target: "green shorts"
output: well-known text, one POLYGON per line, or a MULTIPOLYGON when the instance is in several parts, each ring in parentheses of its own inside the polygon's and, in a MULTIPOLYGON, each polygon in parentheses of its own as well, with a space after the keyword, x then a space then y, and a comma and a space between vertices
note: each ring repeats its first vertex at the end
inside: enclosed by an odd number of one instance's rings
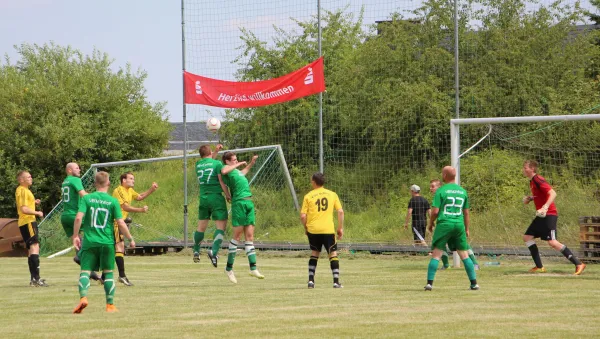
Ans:
POLYGON ((446 243, 451 250, 468 250, 469 246, 467 240, 464 224, 462 223, 438 223, 434 231, 431 248, 433 249, 446 250, 446 243))
POLYGON ((200 196, 199 210, 198 216, 198 220, 208 220, 212 218, 212 220, 227 220, 228 215, 227 211, 227 207, 225 199, 222 194, 208 194, 200 196))
POLYGON ((252 200, 240 200, 232 203, 232 224, 234 227, 241 226, 255 225, 255 208, 252 200))
POLYGON ((76 215, 64 214, 61 217, 61 223, 67 237, 70 238, 73 236, 74 224, 75 219, 76 215))
POLYGON ((112 270, 114 269, 115 261, 115 244, 108 245, 104 244, 95 244, 83 249, 78 253, 80 257, 81 263, 81 271, 89 271, 112 270))

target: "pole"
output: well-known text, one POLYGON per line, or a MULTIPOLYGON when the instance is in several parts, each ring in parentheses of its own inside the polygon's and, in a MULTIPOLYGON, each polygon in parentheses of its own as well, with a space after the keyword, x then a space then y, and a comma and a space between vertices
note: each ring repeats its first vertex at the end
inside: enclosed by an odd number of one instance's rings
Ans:
MULTIPOLYGON (((458 0, 454 0, 454 24, 455 64, 455 116, 457 120, 460 114, 459 79, 459 38, 458 27, 459 29, 458 20, 458 0)), ((460 184, 460 161, 457 157, 456 159, 452 159, 452 164, 456 169, 456 183, 460 184)), ((456 124, 454 133, 451 131, 452 135, 457 138, 455 142, 458 146, 460 145, 459 130, 459 126, 456 124)), ((457 153, 460 153, 460 149, 456 149, 457 153)))
MULTIPOLYGON (((323 139, 323 94, 322 91, 319 95, 319 171, 324 174, 324 162, 323 139)), ((321 7, 320 5, 321 1, 317 0, 318 10, 317 9, 318 23, 318 49, 319 57, 323 56, 322 55, 322 40, 321 17, 321 7)))
POLYGON ((182 56, 182 68, 183 108, 183 118, 184 140, 183 166, 184 186, 183 193, 184 191, 183 220, 183 228, 184 248, 187 248, 188 242, 188 201, 187 178, 187 149, 188 145, 187 122, 185 96, 185 82, 184 73, 186 70, 186 62, 185 58, 186 54, 185 41, 185 30, 184 7, 184 0, 181 0, 181 12, 182 56))

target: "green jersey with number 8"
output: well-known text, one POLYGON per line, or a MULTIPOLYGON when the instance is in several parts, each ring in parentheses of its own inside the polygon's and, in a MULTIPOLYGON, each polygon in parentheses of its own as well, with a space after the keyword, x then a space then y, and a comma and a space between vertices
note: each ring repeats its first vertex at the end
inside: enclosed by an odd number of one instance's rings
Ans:
POLYGON ((468 209, 469 207, 468 195, 465 189, 455 183, 448 183, 438 189, 435 194, 432 205, 434 207, 439 208, 439 211, 437 219, 437 223, 464 223, 463 209, 468 209))
POLYGON ((213 194, 219 194, 223 192, 219 181, 218 176, 221 172, 223 165, 220 161, 215 160, 211 158, 202 158, 196 162, 195 168, 198 180, 200 187, 200 195, 213 194))
POLYGON ((120 206, 118 200, 105 192, 95 192, 86 195, 79 200, 78 212, 84 213, 84 216, 81 228, 85 234, 83 241, 82 248, 85 249, 92 247, 96 244, 110 245, 115 243, 114 232, 114 220, 122 219, 122 215, 120 206))
POLYGON ((64 204, 63 215, 75 215, 78 209, 79 195, 79 191, 84 190, 81 179, 75 176, 70 175, 65 178, 62 184, 61 188, 62 194, 62 199, 64 204))

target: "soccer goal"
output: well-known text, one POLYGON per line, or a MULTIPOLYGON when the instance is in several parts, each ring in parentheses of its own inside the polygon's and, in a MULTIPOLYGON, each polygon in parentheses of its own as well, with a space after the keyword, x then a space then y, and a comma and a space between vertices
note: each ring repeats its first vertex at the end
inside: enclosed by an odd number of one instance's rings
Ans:
POLYGON ((471 202, 471 240, 474 250, 485 253, 485 247, 505 248, 509 254, 528 254, 522 240, 522 235, 534 217, 535 209, 532 205, 523 205, 522 197, 529 194, 529 179, 522 175, 523 161, 530 159, 539 162, 538 173, 549 182, 557 193, 556 203, 558 211, 558 239, 573 248, 579 248, 579 232, 578 217, 600 215, 600 114, 539 116, 467 119, 451 119, 451 148, 452 164, 457 168, 461 185, 467 189, 471 202), (502 239, 492 243, 486 239, 502 239))
MULTIPOLYGON (((195 171, 195 162, 200 158, 200 154, 189 154, 187 158, 187 170, 188 214, 184 215, 183 155, 94 164, 80 177, 87 192, 95 191, 93 182, 95 173, 100 170, 109 172, 111 183, 110 194, 120 184, 118 176, 131 170, 135 176, 134 190, 139 193, 146 191, 153 182, 157 182, 160 188, 144 200, 131 204, 138 207, 147 205, 150 210, 146 213, 129 213, 133 220, 130 227, 138 245, 147 242, 176 242, 184 244, 196 228, 198 212, 198 202, 199 188, 195 171), (184 230, 184 217, 189 219, 189 228, 184 230)), ((258 160, 247 175, 258 213, 257 224, 270 223, 281 215, 296 214, 299 208, 296 192, 280 145, 273 145, 239 149, 227 150, 235 152, 239 161, 250 161, 253 155, 258 155, 258 160)), ((42 255, 49 255, 59 252, 66 253, 71 245, 70 241, 66 238, 60 222, 63 206, 61 200, 40 224, 41 248, 42 255)), ((209 227, 215 227, 212 221, 209 227)))

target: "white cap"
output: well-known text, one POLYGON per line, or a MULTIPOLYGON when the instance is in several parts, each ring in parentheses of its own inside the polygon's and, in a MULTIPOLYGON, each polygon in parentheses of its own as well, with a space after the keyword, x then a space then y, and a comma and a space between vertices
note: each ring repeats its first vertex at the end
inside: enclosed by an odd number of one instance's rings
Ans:
POLYGON ((421 189, 420 188, 418 185, 414 184, 410 187, 410 190, 416 193, 419 193, 421 189))

